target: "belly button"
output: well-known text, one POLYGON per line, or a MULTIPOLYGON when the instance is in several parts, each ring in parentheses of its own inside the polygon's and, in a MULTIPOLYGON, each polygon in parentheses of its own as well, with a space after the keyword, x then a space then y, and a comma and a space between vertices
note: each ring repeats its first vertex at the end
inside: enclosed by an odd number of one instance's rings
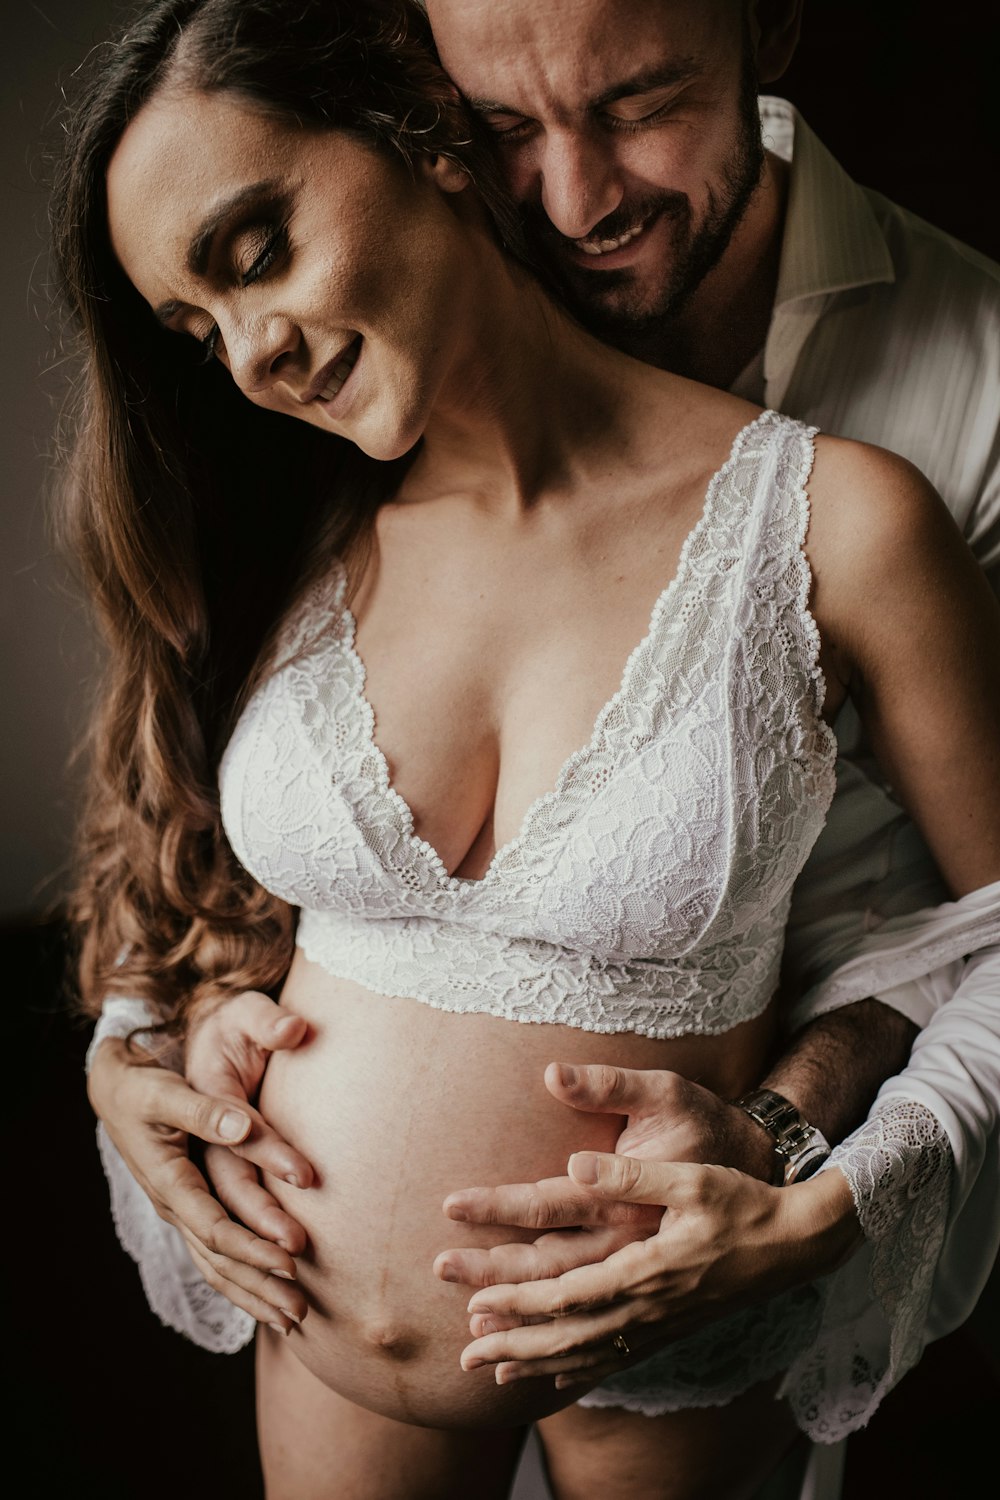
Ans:
POLYGON ((395 1361, 408 1361, 415 1357, 420 1350, 421 1342, 413 1333, 398 1324, 382 1321, 375 1321, 365 1326, 363 1336, 366 1343, 376 1351, 395 1361))

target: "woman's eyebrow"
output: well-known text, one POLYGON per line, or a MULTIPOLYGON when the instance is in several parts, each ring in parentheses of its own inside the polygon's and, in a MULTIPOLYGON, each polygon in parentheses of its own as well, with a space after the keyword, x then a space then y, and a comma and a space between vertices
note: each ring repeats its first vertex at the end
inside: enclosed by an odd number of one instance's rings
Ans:
MULTIPOLYGON (((200 277, 206 273, 214 240, 220 229, 238 222, 240 214, 250 208, 255 208, 286 190, 277 180, 262 180, 239 190, 218 203, 201 223, 190 240, 186 256, 186 266, 190 274, 200 277)), ((153 312, 161 323, 168 324, 183 304, 179 300, 171 299, 158 305, 153 312)))
POLYGON ((215 206, 192 236, 187 253, 187 268, 192 275, 203 276, 209 261, 213 240, 220 229, 237 214, 248 206, 273 195, 281 188, 276 180, 265 180, 250 185, 231 195, 215 206))

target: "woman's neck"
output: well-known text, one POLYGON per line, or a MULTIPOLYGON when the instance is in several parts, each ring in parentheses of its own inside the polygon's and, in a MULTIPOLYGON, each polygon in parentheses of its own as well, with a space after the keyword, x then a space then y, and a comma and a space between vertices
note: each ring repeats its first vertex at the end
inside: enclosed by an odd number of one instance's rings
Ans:
POLYGON ((445 493, 461 493, 490 510, 531 511, 545 495, 569 492, 595 472, 606 472, 609 449, 618 452, 631 429, 636 389, 651 379, 666 380, 592 338, 554 304, 528 274, 505 259, 491 243, 483 247, 470 304, 467 334, 442 386, 418 456, 398 498, 405 503, 445 493))

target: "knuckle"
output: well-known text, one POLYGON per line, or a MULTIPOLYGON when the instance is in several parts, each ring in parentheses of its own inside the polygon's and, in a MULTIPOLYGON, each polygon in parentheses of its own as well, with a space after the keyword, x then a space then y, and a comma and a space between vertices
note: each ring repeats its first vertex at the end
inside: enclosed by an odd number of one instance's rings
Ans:
POLYGON ((678 1073, 668 1070, 663 1070, 659 1075, 658 1079, 659 1091, 662 1101, 669 1106, 676 1107, 684 1095, 685 1080, 678 1073))
POLYGON ((612 1179, 616 1187, 620 1187, 623 1191, 628 1192, 638 1188, 642 1180, 643 1170, 641 1163, 635 1159, 627 1156, 622 1156, 614 1158, 614 1164, 609 1166, 609 1172, 617 1174, 612 1179))
POLYGON ((609 1103, 619 1103, 625 1091, 626 1077, 622 1069, 611 1065, 599 1065, 597 1069, 596 1088, 598 1093, 609 1103))
POLYGON ((543 1229, 550 1228, 556 1221, 557 1211, 554 1205, 540 1192, 533 1192, 528 1195, 526 1204, 525 1221, 528 1227, 543 1229))
POLYGON ((225 1221, 219 1220, 206 1227, 201 1236, 206 1253, 214 1257, 221 1257, 225 1254, 224 1245, 224 1236, 223 1227, 225 1221))

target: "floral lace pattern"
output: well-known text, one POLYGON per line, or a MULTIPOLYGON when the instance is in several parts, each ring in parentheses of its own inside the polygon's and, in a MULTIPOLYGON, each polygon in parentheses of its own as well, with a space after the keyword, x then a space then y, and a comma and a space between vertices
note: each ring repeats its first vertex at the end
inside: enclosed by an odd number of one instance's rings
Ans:
POLYGON ((867 1422, 883 1397, 920 1358, 933 1279, 946 1223, 952 1159, 946 1135, 934 1115, 919 1103, 895 1098, 875 1107, 864 1125, 837 1148, 823 1169, 838 1167, 848 1179, 867 1245, 840 1270, 814 1286, 798 1289, 711 1324, 603 1383, 581 1399, 582 1406, 618 1406, 651 1416, 688 1407, 724 1405, 755 1384, 787 1370, 782 1388, 800 1427, 816 1442, 835 1443, 867 1422))
POLYGON ((714 1322, 615 1375, 579 1399, 582 1406, 619 1407, 651 1416, 692 1407, 707 1407, 727 1404, 752 1386, 780 1373, 808 1348, 816 1336, 820 1321, 821 1300, 816 1288, 804 1286, 714 1322))
POLYGON ((600 714, 589 742, 567 760, 554 787, 530 805, 517 837, 498 850, 482 880, 453 877, 415 827, 378 747, 342 569, 314 589, 288 628, 285 660, 250 702, 227 750, 220 773, 223 821, 238 857, 264 886, 302 909, 297 942, 323 968, 378 993, 408 996, 445 1010, 485 1012, 518 1021, 553 1022, 599 1032, 630 1031, 656 1037, 723 1031, 763 1010, 775 990, 792 884, 821 828, 834 788, 835 740, 819 716, 824 690, 818 664, 819 637, 807 608, 810 576, 804 553, 813 431, 770 411, 744 427, 708 489, 703 514, 683 547, 676 575, 656 602, 647 634, 630 655, 618 690, 600 714))
POLYGON ((935 1272, 947 1222, 953 1160, 948 1138, 938 1119, 921 1103, 893 1097, 875 1105, 866 1123, 836 1149, 823 1170, 838 1167, 848 1180, 867 1243, 866 1250, 822 1283, 824 1306, 817 1341, 790 1370, 785 1390, 800 1426, 816 1441, 833 1443, 867 1422, 883 1397, 920 1358, 926 1339, 925 1330, 935 1272))

